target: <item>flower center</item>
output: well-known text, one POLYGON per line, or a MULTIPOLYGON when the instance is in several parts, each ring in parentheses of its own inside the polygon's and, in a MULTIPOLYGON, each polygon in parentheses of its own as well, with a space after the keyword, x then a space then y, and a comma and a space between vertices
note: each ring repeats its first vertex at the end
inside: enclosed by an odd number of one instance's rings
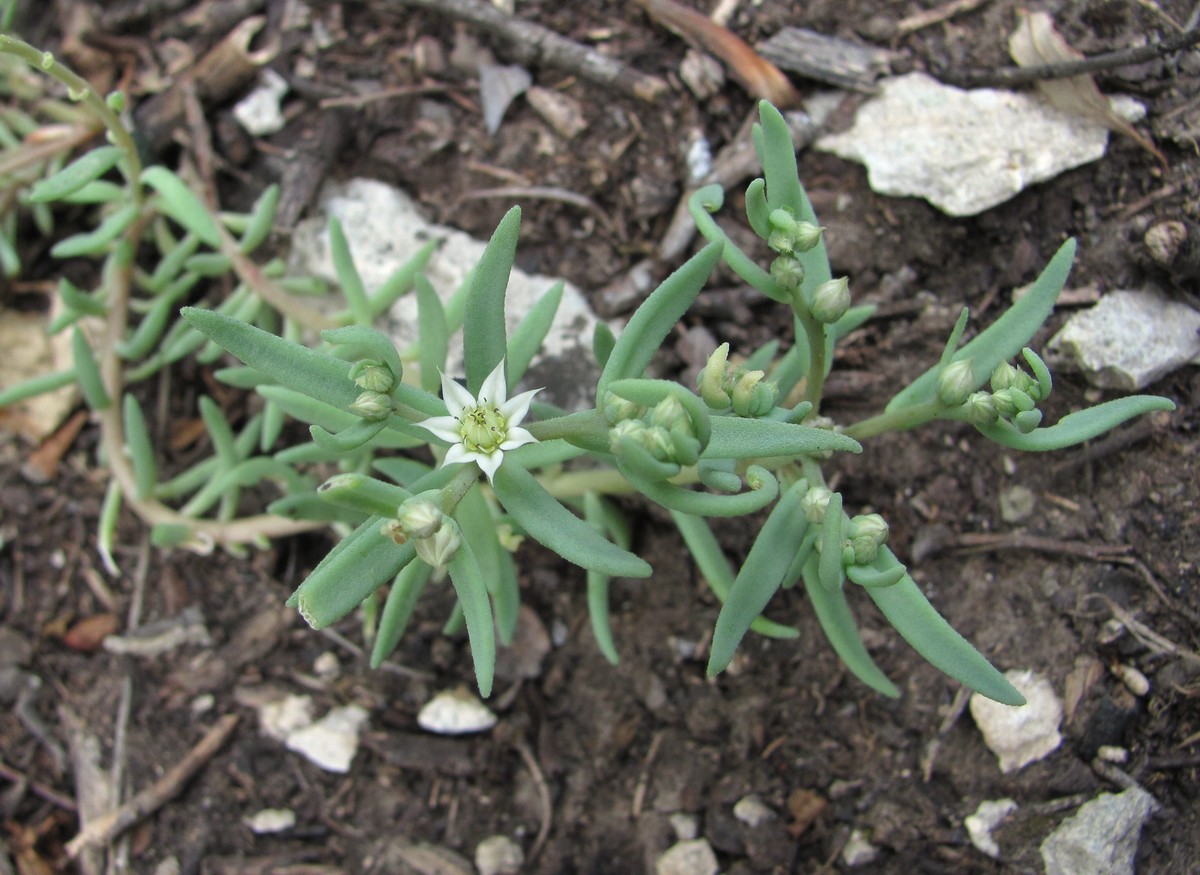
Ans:
POLYGON ((497 406, 490 404, 484 404, 465 409, 459 417, 459 432, 464 446, 468 451, 489 454, 497 450, 507 437, 508 425, 497 406))

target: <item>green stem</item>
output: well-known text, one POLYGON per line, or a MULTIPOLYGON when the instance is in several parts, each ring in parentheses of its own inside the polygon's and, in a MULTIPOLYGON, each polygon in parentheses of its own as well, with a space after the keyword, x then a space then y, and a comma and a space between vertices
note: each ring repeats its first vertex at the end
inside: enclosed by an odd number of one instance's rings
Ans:
POLYGON ((935 398, 915 405, 880 414, 846 427, 844 431, 845 435, 860 441, 888 431, 901 431, 910 429, 935 419, 945 410, 945 405, 939 400, 935 398))
POLYGON ((819 413, 826 373, 825 353, 826 351, 825 326, 810 315, 804 307, 796 307, 795 312, 798 323, 803 327, 808 341, 810 361, 804 398, 812 404, 812 415, 819 413))

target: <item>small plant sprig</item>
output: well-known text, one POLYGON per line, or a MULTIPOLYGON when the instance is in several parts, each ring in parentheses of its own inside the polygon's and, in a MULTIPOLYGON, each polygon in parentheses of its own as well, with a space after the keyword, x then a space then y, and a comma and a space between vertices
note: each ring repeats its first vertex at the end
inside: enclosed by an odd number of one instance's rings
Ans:
POLYGON ((718 185, 696 191, 689 207, 707 244, 647 297, 618 338, 601 324, 592 344, 600 372, 592 409, 570 412, 536 400, 537 389, 514 393, 547 333, 561 297, 561 285, 549 290, 510 337, 505 330, 505 293, 517 246, 521 212, 514 207, 502 220, 469 280, 444 304, 420 272, 433 243, 377 290, 364 289, 340 224, 331 221, 330 241, 345 308, 328 318, 297 296, 325 292, 321 285, 249 259, 271 230, 277 191, 268 189, 249 216, 216 213, 178 175, 158 166, 143 169, 113 105, 90 96, 51 58, 6 36, 0 49, 39 66, 99 113, 111 140, 35 184, 27 198, 39 204, 86 195, 106 213, 97 230, 61 242, 54 254, 101 258, 100 285, 89 294, 61 285, 76 352, 73 370, 0 393, 0 404, 75 379, 100 420, 104 453, 117 482, 101 524, 101 548, 110 551, 116 509, 122 497, 150 524, 158 544, 237 546, 315 526, 331 526, 345 534, 288 600, 314 628, 324 627, 363 607, 375 666, 395 650, 426 587, 448 577, 458 599, 445 631, 467 628, 480 693, 492 691, 496 644, 513 640, 519 607, 517 548, 529 537, 584 569, 594 637, 610 662, 619 659, 608 616, 608 586, 615 577, 647 578, 654 570, 634 553, 629 525, 611 498, 635 493, 667 509, 721 607, 713 635, 707 672, 720 674, 747 632, 792 639, 798 631, 761 616, 775 593, 801 584, 834 650, 860 680, 889 697, 899 691, 871 658, 858 633, 846 591, 861 587, 903 637, 930 663, 985 696, 1014 706, 1024 699, 933 607, 888 545, 888 525, 878 514, 851 515, 841 494, 829 490, 823 465, 833 452, 860 452, 860 441, 937 420, 963 421, 1008 448, 1037 451, 1073 446, 1148 411, 1174 409, 1168 399, 1137 395, 1078 411, 1047 427, 1038 406, 1052 390, 1051 374, 1028 344, 1050 313, 1074 258, 1074 241, 1064 244, 1025 296, 965 345, 965 309, 937 363, 895 396, 878 415, 850 424, 833 423, 820 410, 836 342, 871 316, 871 307, 852 307, 847 280, 832 276, 819 225, 798 178, 793 148, 783 116, 764 102, 753 138, 765 172, 746 190, 747 219, 776 255, 765 268, 732 243, 712 218, 724 198, 718 185), (785 352, 773 341, 734 365, 728 343, 715 350, 694 388, 645 376, 653 355, 691 305, 720 260, 761 293, 792 308, 794 339, 785 352), (223 350, 244 364, 218 371, 218 379, 260 395, 263 410, 236 434, 211 398, 199 402, 215 455, 164 482, 141 407, 127 387, 190 354, 212 363, 223 350), (419 342, 402 352, 370 324, 410 288, 418 300, 419 342), (708 520, 760 513, 766 518, 740 569, 731 567, 708 520), (279 483, 284 494, 261 515, 236 517, 241 490, 264 479, 279 483), (238 281, 230 297, 176 310, 218 276, 238 281), (276 450, 284 415, 310 423, 310 441, 276 450), (450 339, 461 327, 465 372, 462 383, 446 372, 450 339), (86 315, 105 318, 106 328, 94 342, 76 324, 86 315), (323 329, 316 347, 300 342, 311 329, 323 329), (101 179, 116 167, 125 185, 101 179), (318 484, 317 471, 340 469, 318 484))

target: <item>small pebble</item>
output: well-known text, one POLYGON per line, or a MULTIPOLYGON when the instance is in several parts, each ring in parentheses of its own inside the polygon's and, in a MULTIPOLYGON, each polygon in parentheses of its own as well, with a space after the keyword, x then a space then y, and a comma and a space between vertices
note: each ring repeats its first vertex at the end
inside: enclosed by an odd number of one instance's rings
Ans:
POLYGON ((285 742, 289 749, 302 754, 311 762, 328 771, 343 774, 348 772, 358 746, 360 732, 369 715, 365 708, 357 705, 350 705, 332 710, 319 721, 290 733, 285 742))
POLYGON ((1116 673, 1128 690, 1136 696, 1143 697, 1150 692, 1150 683, 1143 673, 1131 666, 1122 664, 1117 666, 1116 673))
POLYGON ((733 813, 737 819, 751 827, 756 827, 776 817, 776 813, 769 807, 756 795, 750 794, 741 799, 733 806, 733 813))
POLYGON ((294 827, 296 822, 295 812, 290 809, 269 809, 261 810, 243 819, 243 823, 255 834, 270 834, 282 832, 294 827))
POLYGON ((699 827, 697 817, 681 812, 676 812, 669 816, 668 821, 678 840, 683 841, 689 841, 697 838, 699 827))
POLYGON ((1019 807, 1013 799, 1005 798, 998 800, 985 800, 981 802, 974 813, 963 820, 971 842, 980 851, 994 858, 999 858, 1000 850, 991 833, 997 827, 1019 807))
POLYGON ((841 853, 843 862, 849 867, 855 867, 870 864, 877 859, 879 852, 878 848, 871 844, 862 830, 856 828, 851 833, 841 853))
POLYGON ((1122 764, 1128 761, 1129 755, 1129 751, 1122 747, 1111 745, 1101 745, 1097 751, 1097 758, 1103 761, 1118 764, 1122 764))
POLYGON ((476 848, 474 859, 479 875, 518 875, 525 861, 523 850, 514 840, 504 835, 493 835, 481 841, 476 848))
POLYGON ((677 843, 661 855, 656 862, 655 871, 656 875, 717 875, 719 868, 713 849, 707 840, 700 838, 677 843))
POLYGON ((329 682, 336 679, 340 673, 340 663, 336 654, 331 651, 326 651, 318 656, 314 661, 313 665, 313 669, 316 674, 322 681, 329 682))
POLYGON ((432 733, 444 735, 456 735, 483 732, 495 726, 498 718, 479 699, 464 689, 460 688, 455 690, 440 692, 423 707, 418 714, 417 721, 420 727, 432 733))

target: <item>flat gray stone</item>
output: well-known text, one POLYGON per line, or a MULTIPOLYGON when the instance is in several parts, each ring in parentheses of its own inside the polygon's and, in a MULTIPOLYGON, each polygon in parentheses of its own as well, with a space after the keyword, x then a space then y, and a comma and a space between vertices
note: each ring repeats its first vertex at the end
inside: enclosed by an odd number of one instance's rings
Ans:
POLYGON ((944 85, 924 73, 913 73, 881 81, 880 94, 860 106, 852 129, 820 138, 815 147, 866 165, 871 188, 882 195, 923 197, 948 215, 974 216, 1011 198, 1026 187, 1104 156, 1109 131, 1093 122, 1061 112, 1031 95, 993 89, 964 90, 944 85))
POLYGON ((1133 787, 1118 794, 1104 793, 1085 804, 1072 816, 1063 821, 1042 843, 1040 850, 1047 875, 1133 875, 1135 856, 1142 826, 1157 806, 1152 796, 1139 788, 1133 787))
POLYGON ((1116 290, 1104 295, 1096 305, 1072 316, 1048 344, 1047 355, 1051 365, 1081 371, 1089 382, 1103 388, 1132 391, 1141 389, 1182 366, 1200 360, 1200 313, 1185 304, 1171 300, 1158 290, 1151 288, 1144 290, 1116 290))

